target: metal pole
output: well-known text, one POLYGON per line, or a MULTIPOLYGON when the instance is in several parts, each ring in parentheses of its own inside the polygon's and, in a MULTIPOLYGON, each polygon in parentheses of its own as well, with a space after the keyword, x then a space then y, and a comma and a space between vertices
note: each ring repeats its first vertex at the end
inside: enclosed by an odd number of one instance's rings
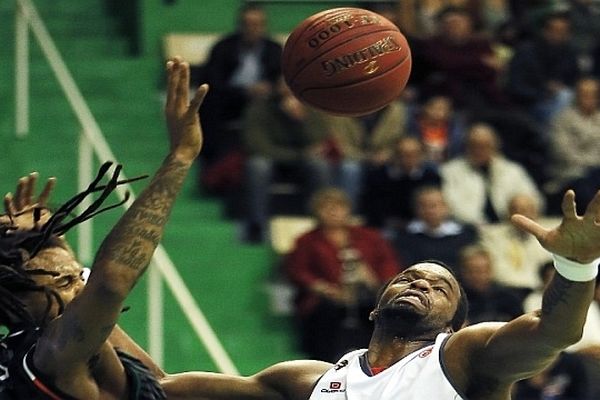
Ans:
POLYGON ((29 44, 28 17, 25 13, 25 9, 22 7, 20 2, 17 2, 15 16, 15 118, 16 136, 20 138, 25 137, 29 130, 29 44))
POLYGON ((148 313, 148 345, 149 353, 158 366, 164 366, 164 328, 163 291, 162 278, 159 268, 153 260, 147 273, 148 275, 148 289, 147 293, 148 313))

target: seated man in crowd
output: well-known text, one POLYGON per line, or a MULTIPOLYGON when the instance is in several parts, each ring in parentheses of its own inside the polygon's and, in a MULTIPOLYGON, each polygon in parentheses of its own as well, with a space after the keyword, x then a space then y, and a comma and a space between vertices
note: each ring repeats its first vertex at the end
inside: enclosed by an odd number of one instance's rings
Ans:
POLYGON ((459 262, 457 266, 459 279, 469 299, 469 309, 467 320, 469 324, 473 324, 486 321, 509 321, 523 314, 522 300, 517 291, 497 282, 493 275, 492 259, 489 252, 484 248, 478 245, 464 247, 460 252, 459 262))
MULTIPOLYGON (((211 86, 211 93, 204 105, 203 123, 207 139, 206 147, 201 156, 200 174, 204 177, 217 174, 223 167, 222 161, 239 151, 241 146, 241 134, 243 127, 243 114, 252 101, 269 97, 275 92, 276 83, 281 75, 281 63, 282 45, 271 38, 267 30, 268 21, 266 12, 259 4, 246 2, 238 11, 235 32, 225 36, 215 43, 211 49, 201 77, 211 86)), ((213 190, 220 185, 205 178, 202 183, 214 185, 204 189, 213 190)))
MULTIPOLYGON (((600 154, 600 80, 589 78, 585 78, 577 81, 574 102, 556 116, 552 121, 550 151, 553 162, 549 164, 549 179, 547 190, 552 198, 556 198, 568 188, 573 188, 579 194, 581 210, 586 206, 600 186, 600 165, 598 161, 598 154, 600 154)), ((561 211, 555 208, 552 213, 561 211)))
POLYGON ((414 194, 420 187, 429 186, 438 186, 442 183, 437 167, 433 164, 425 160, 423 144, 419 139, 411 136, 403 136, 396 142, 392 156, 383 164, 370 167, 367 172, 361 210, 367 218, 368 225, 387 230, 401 227, 414 218, 414 208, 412 202, 414 194))
POLYGON ((310 194, 321 188, 332 184, 334 163, 328 152, 330 147, 329 132, 324 114, 300 102, 293 94, 282 78, 277 83, 277 95, 252 102, 245 113, 243 135, 243 146, 246 157, 244 177, 243 183, 246 197, 245 224, 245 240, 252 242, 260 242, 265 239, 268 218, 270 214, 270 199, 269 186, 277 180, 293 180, 301 183, 307 204, 310 194))
POLYGON ((415 218, 406 225, 395 232, 394 243, 395 250, 406 265, 410 265, 421 260, 432 258, 448 264, 451 268, 457 266, 458 256, 461 248, 474 243, 478 241, 478 233, 474 225, 458 222, 451 216, 442 191, 438 188, 429 186, 418 189, 415 193, 413 199, 415 218))
POLYGON ((466 136, 465 155, 446 162, 440 169, 444 194, 452 214, 461 221, 476 224, 497 222, 508 217, 508 208, 510 199, 517 194, 527 194, 536 200, 539 204, 543 204, 543 198, 535 183, 526 170, 520 165, 504 157, 501 151, 498 137, 492 126, 475 122, 470 128, 466 136))
MULTIPOLYGON (((492 258, 493 274, 495 280, 520 292, 523 297, 541 285, 538 270, 539 266, 550 261, 551 257, 535 239, 516 228, 508 220, 495 224, 480 226, 481 242, 482 246, 486 248, 492 258)), ((529 195, 517 194, 509 201, 509 211, 507 218, 515 214, 520 214, 539 222, 540 215, 538 202, 529 195)), ((546 218, 544 224, 550 223, 546 218)))

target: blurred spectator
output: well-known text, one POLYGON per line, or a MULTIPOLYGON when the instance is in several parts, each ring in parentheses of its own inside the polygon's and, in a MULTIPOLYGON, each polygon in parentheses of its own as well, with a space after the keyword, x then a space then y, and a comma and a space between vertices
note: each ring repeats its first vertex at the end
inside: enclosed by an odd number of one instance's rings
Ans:
POLYGON ((406 226, 398 230, 394 238, 394 247, 406 266, 428 259, 434 259, 444 262, 452 268, 456 268, 459 253, 461 248, 474 243, 479 239, 475 227, 469 224, 463 224, 453 220, 449 213, 442 191, 436 187, 424 187, 417 190, 414 196, 414 207, 416 218, 406 226))
POLYGON ((566 12, 569 7, 565 0, 509 0, 511 17, 520 32, 521 37, 531 38, 540 28, 546 15, 549 13, 566 12))
POLYGON ((297 287, 296 312, 300 326, 302 349, 311 358, 333 362, 348 349, 366 347, 370 339, 371 328, 368 316, 374 306, 376 292, 381 285, 400 271, 400 266, 391 246, 377 231, 352 224, 350 199, 343 191, 333 188, 326 188, 316 193, 311 201, 312 209, 317 220, 317 227, 299 237, 293 250, 286 259, 285 266, 289 279, 297 287))
POLYGON ((518 194, 509 199, 508 212, 502 223, 482 226, 480 230, 482 246, 487 249, 492 259, 494 279, 500 283, 519 290, 524 296, 541 285, 538 272, 539 266, 551 260, 551 256, 532 235, 526 233, 514 226, 509 219, 511 215, 518 213, 536 221, 540 218, 539 207, 535 198, 524 194, 518 194))
MULTIPOLYGON (((600 163, 598 159, 600 152, 600 83, 597 79, 583 78, 577 82, 575 100, 572 105, 559 114, 553 121, 551 136, 551 147, 552 161, 549 170, 550 180, 546 186, 546 191, 554 197, 557 197, 556 201, 560 204, 560 198, 566 189, 572 189, 576 190, 580 212, 583 211, 593 196, 600 187, 600 163)), ((558 212, 561 210, 557 209, 551 211, 558 212)))
POLYGON ((295 97, 281 78, 278 84, 278 92, 276 96, 266 99, 257 99, 250 104, 245 115, 243 135, 243 145, 246 156, 244 183, 247 197, 246 207, 245 239, 251 242, 259 242, 263 240, 270 211, 269 206, 269 187, 274 181, 283 179, 299 181, 305 186, 303 192, 309 195, 320 188, 329 185, 332 179, 332 163, 328 156, 328 131, 324 114, 306 106, 295 97))
POLYGON ((466 9, 458 7, 447 7, 440 12, 437 18, 438 27, 435 35, 416 42, 412 46, 414 58, 414 66, 411 78, 420 89, 424 97, 429 97, 435 94, 447 95, 458 109, 476 109, 504 103, 504 98, 497 83, 501 66, 490 40, 475 33, 471 16, 466 9))
POLYGON ((515 400, 593 400, 588 396, 590 383, 586 374, 586 370, 583 358, 577 354, 562 352, 556 360, 547 368, 542 372, 525 380, 515 383, 512 399, 515 400))
POLYGON ((395 142, 404 134, 407 122, 407 110, 405 104, 398 99, 379 111, 361 117, 329 116, 328 120, 331 131, 335 141, 336 150, 339 154, 339 159, 337 175, 335 182, 350 196, 354 210, 359 209, 359 199, 363 189, 365 169, 369 165, 380 165, 391 157, 395 142))
POLYGON ((577 53, 572 43, 571 24, 568 15, 564 13, 551 13, 545 17, 541 30, 534 38, 518 46, 510 62, 506 84, 507 90, 514 102, 526 108, 530 114, 545 128, 557 113, 571 102, 573 95, 572 88, 580 73, 577 57, 577 53))
POLYGON ((440 186, 441 180, 437 167, 424 159, 424 152, 422 143, 416 138, 411 136, 404 136, 399 139, 394 147, 395 152, 389 160, 381 165, 373 166, 368 170, 363 194, 362 211, 366 217, 369 226, 386 229, 398 228, 414 218, 412 199, 415 192, 418 188, 426 186, 440 186))
POLYGON ((457 155, 462 152, 463 137, 465 128, 463 119, 459 113, 453 109, 452 100, 445 96, 437 95, 425 100, 422 105, 417 105, 410 115, 407 135, 418 137, 423 142, 425 149, 425 158, 430 161, 436 164, 440 164, 444 161, 457 155))
POLYGON ((506 0, 403 0, 398 2, 398 6, 401 16, 400 18, 402 22, 400 26, 405 28, 411 35, 420 36, 426 36, 434 34, 436 29, 436 18, 443 9, 449 6, 462 7, 468 12, 477 30, 492 30, 504 21, 508 19, 510 11, 506 0))
POLYGON ((543 204, 542 197, 532 179, 523 167, 516 163, 507 159, 500 153, 498 138, 493 128, 487 124, 475 123, 470 128, 466 136, 465 155, 449 161, 441 166, 442 184, 445 198, 449 205, 451 214, 461 221, 476 224, 497 222, 507 217, 509 201, 515 194, 527 194, 536 200, 539 204, 543 204))
POLYGON ((275 84, 281 73, 280 59, 283 46, 268 37, 267 30, 267 17, 261 6, 251 3, 247 3, 240 7, 238 15, 237 30, 218 41, 211 50, 203 72, 203 81, 210 84, 211 92, 203 105, 203 113, 202 122, 206 138, 202 155, 200 169, 201 177, 206 173, 216 175, 219 171, 212 171, 211 168, 223 168, 227 165, 217 164, 226 157, 239 151, 242 125, 242 116, 247 105, 251 100, 268 98, 273 92, 275 84))
POLYGON ((570 7, 569 12, 572 25, 573 43, 577 52, 581 69, 585 72, 591 72, 592 64, 591 56, 593 52, 600 34, 600 4, 595 0, 569 0, 570 7))
POLYGON ((485 248, 477 245, 464 247, 460 252, 460 259, 458 269, 458 275, 469 300, 469 309, 467 320, 469 324, 490 321, 509 321, 521 315, 523 311, 520 299, 513 290, 497 282, 493 277, 492 257, 485 248))
POLYGON ((600 398, 600 346, 596 345, 592 345, 581 349, 577 351, 577 354, 581 356, 585 365, 588 378, 589 386, 588 400, 595 400, 600 398))
POLYGON ((470 117, 476 122, 483 122, 493 127, 502 145, 502 152, 505 157, 519 164, 524 168, 540 188, 547 181, 548 152, 549 142, 547 128, 542 129, 541 125, 530 115, 521 108, 514 106, 503 109, 498 108, 479 111, 470 117))

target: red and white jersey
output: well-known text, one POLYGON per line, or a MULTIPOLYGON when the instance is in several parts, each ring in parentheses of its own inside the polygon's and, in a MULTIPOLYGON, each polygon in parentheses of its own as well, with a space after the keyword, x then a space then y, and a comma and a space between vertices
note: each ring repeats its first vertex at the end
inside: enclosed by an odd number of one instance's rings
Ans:
POLYGON ((443 361, 441 350, 445 341, 449 335, 444 333, 438 335, 434 343, 411 353, 388 368, 375 375, 372 374, 366 361, 366 349, 357 350, 347 354, 331 369, 325 373, 317 383, 309 399, 314 400, 412 400, 434 399, 439 400, 459 400, 463 399, 447 378, 443 361))

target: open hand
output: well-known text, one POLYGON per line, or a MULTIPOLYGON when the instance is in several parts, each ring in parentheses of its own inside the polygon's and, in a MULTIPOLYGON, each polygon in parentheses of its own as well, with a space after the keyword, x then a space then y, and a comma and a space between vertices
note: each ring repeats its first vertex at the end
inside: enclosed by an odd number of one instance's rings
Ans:
POLYGON ((17 184, 14 194, 8 192, 4 198, 4 203, 5 215, 1 217, 4 223, 6 218, 13 221, 11 222, 20 229, 31 229, 36 226, 41 226, 50 218, 51 214, 47 208, 47 202, 54 188, 56 181, 55 177, 49 178, 40 194, 35 198, 35 188, 38 177, 38 172, 32 172, 27 176, 20 178, 17 184), (34 219, 33 213, 36 208, 40 208, 40 219, 36 222, 34 219))
POLYGON ((583 216, 578 216, 576 211, 575 194, 573 190, 568 190, 563 197, 562 206, 563 219, 558 227, 549 230, 544 228, 532 220, 522 215, 516 214, 511 217, 513 224, 523 230, 534 235, 543 247, 553 253, 581 263, 588 263, 600 257, 600 190, 594 197, 588 206, 583 216))
POLYGON ((208 91, 208 85, 204 84, 199 87, 190 103, 189 96, 190 74, 189 64, 185 62, 179 57, 175 57, 167 62, 168 81, 167 88, 167 97, 165 109, 172 154, 178 157, 183 161, 192 162, 199 153, 202 147, 203 139, 202 131, 199 118, 198 111, 208 91))

